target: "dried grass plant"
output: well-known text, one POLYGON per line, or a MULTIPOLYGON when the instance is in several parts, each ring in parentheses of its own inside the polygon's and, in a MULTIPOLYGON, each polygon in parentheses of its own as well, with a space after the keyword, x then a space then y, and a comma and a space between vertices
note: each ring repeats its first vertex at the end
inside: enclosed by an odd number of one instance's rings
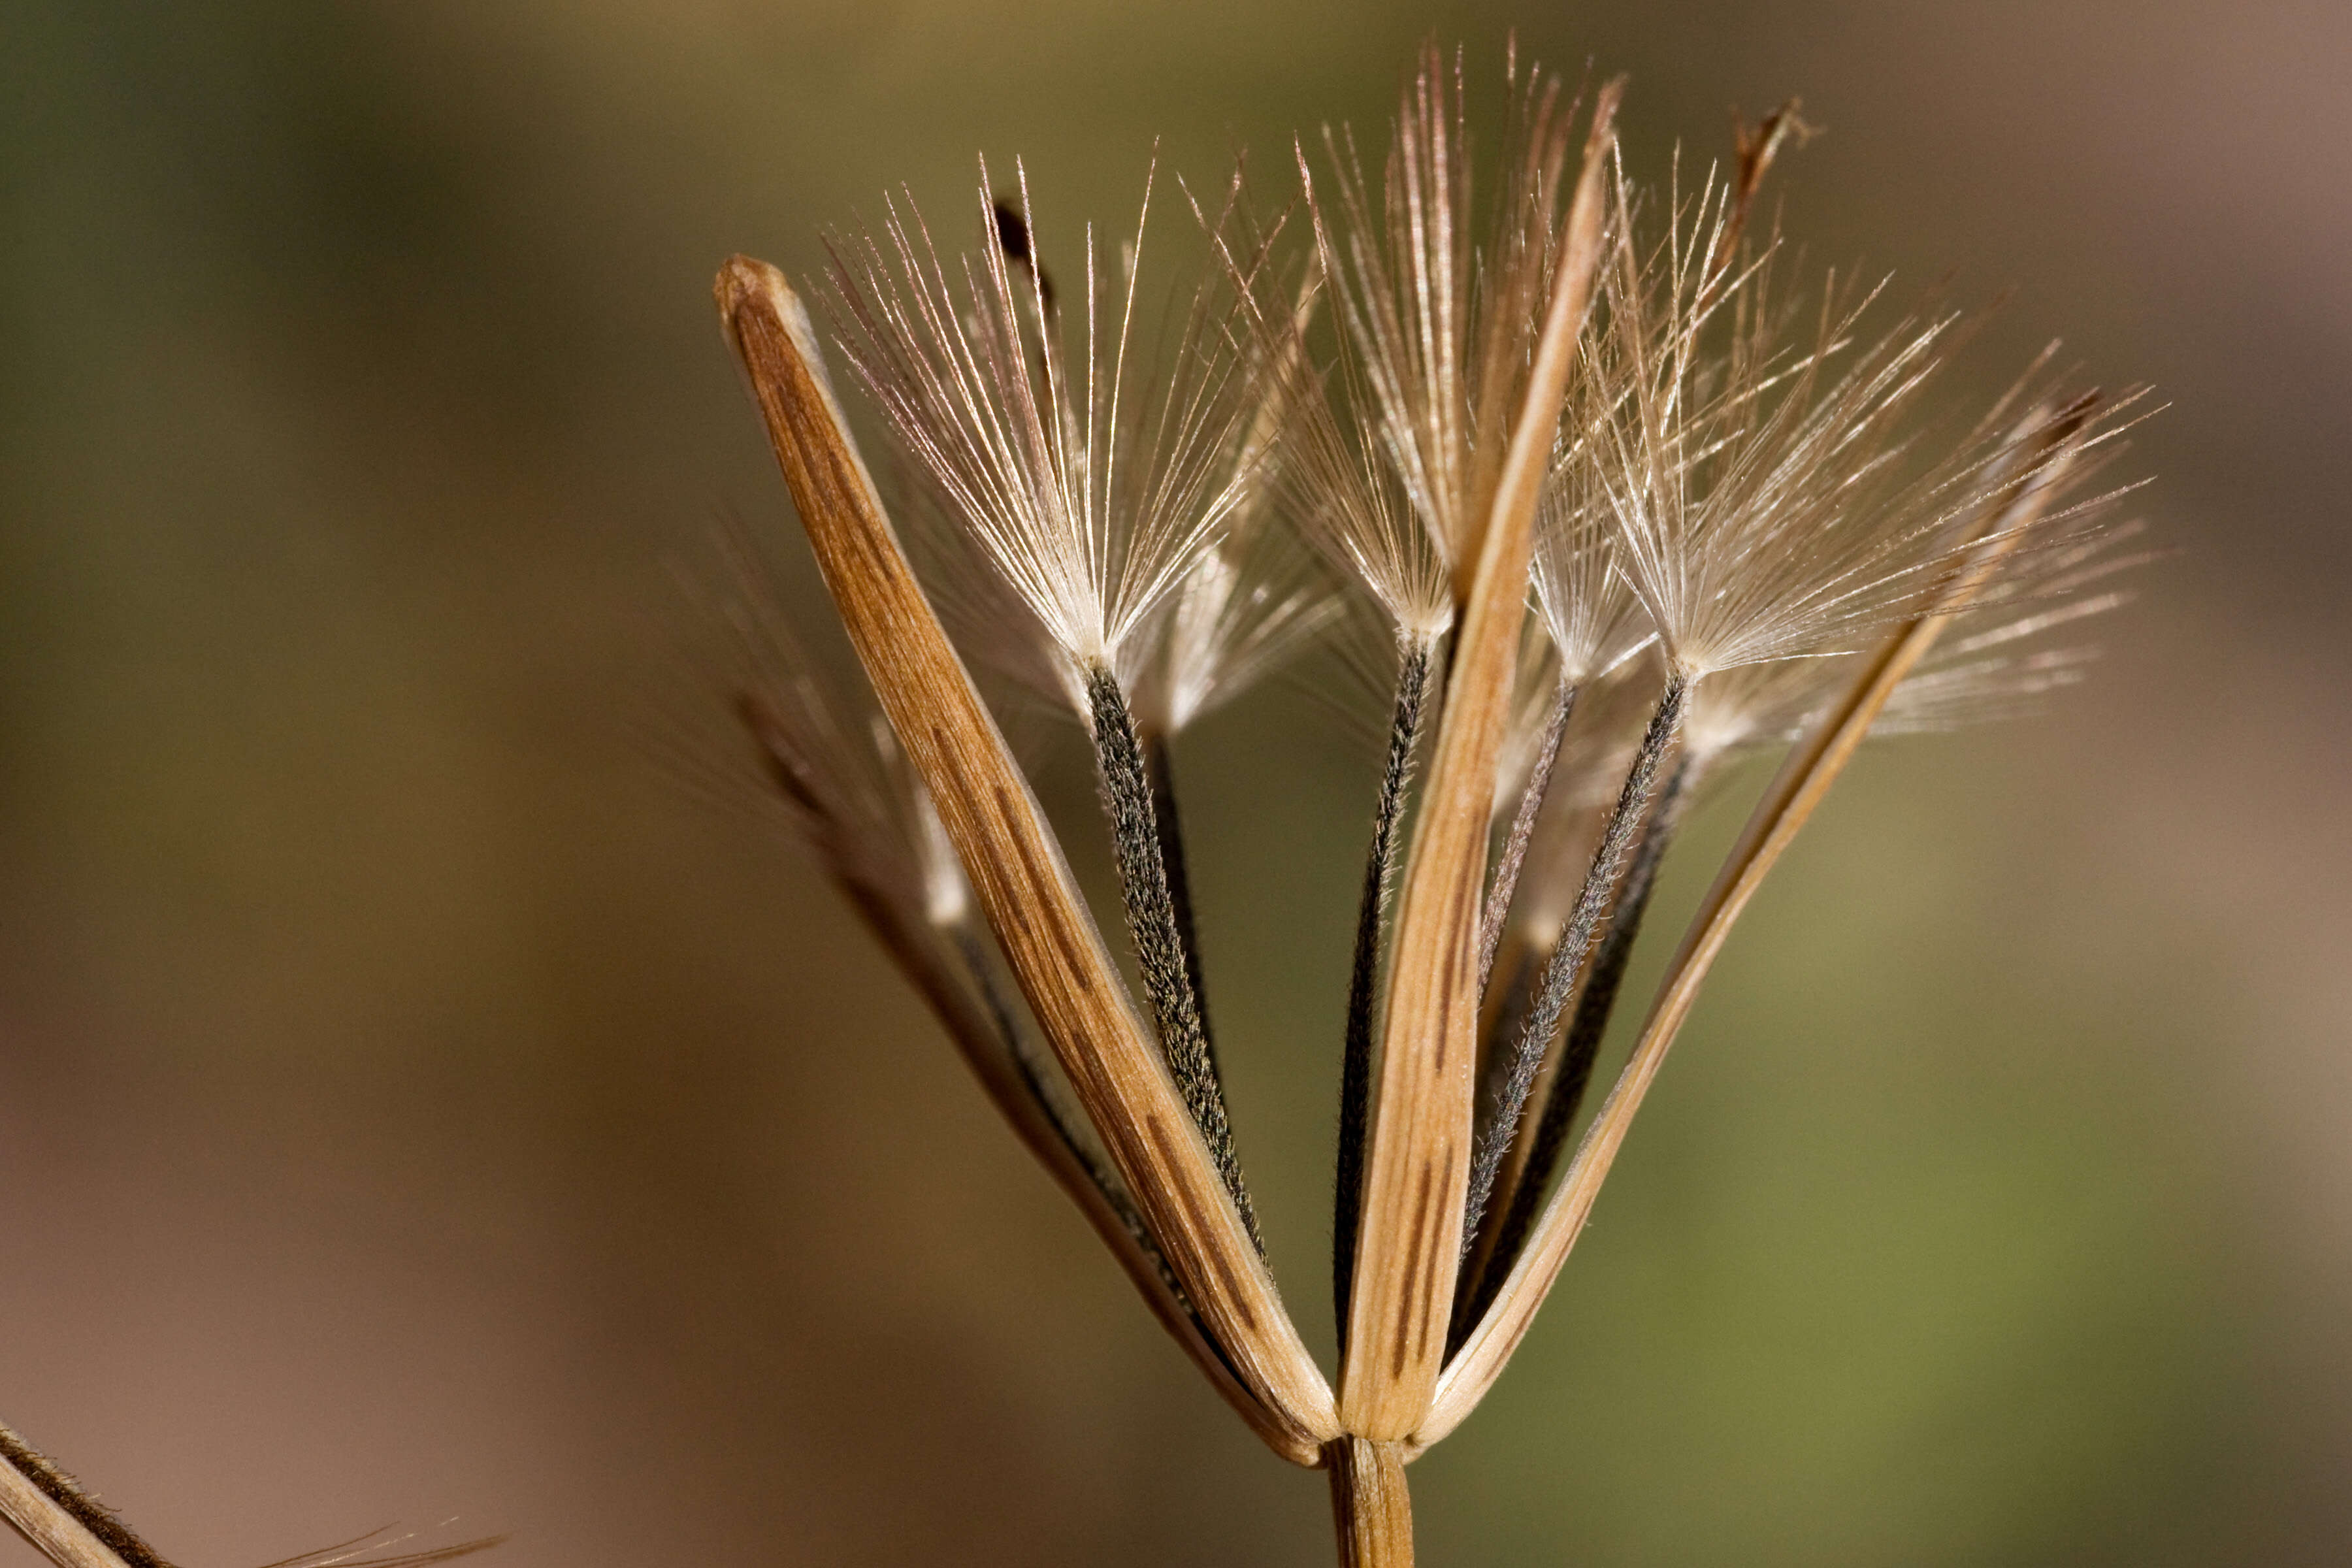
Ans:
MULTIPOLYGON (((1530 1328, 1735 921, 1866 736, 2006 715, 2082 677, 2087 655, 2046 637, 2122 601, 2110 578, 2135 560, 2100 472, 2137 402, 2070 388, 2041 361, 1990 408, 1956 414, 1944 373, 1972 322, 1934 297, 1895 310, 1889 285, 1814 280, 1756 210, 1759 184, 1801 126, 1791 108, 1745 132, 1726 171, 1644 195, 1618 155, 1618 81, 1585 94, 1511 62, 1500 156, 1475 158, 1462 63, 1427 47, 1411 73, 1377 163, 1342 130, 1298 145, 1299 195, 1268 218, 1238 174, 1213 199, 1157 197, 1113 258, 1087 230, 1077 276, 1055 279, 1038 253, 1024 171, 1003 198, 982 166, 972 244, 947 256, 910 202, 893 202, 878 231, 838 240, 822 309, 906 476, 903 539, 856 445, 810 310, 776 268, 739 256, 719 272, 718 309, 874 702, 824 691, 764 595, 744 595, 736 712, 811 848, 965 1056, 989 1097, 1095 1227, 1153 1313, 1232 1409, 1282 1458, 1328 1471, 1343 1563, 1393 1568, 1413 1556, 1406 1464, 1468 1418, 1530 1328), (1342 1349, 1335 1379, 1307 1352, 1267 1263, 1217 1059, 1177 804, 1171 739, 1304 648, 1339 644, 1375 625, 1391 692, 1336 1078, 1333 1289, 1342 1349), (1731 756, 1769 745, 1787 754, 1712 882, 1597 1110, 1584 1104, 1654 886, 1688 804, 1731 756), (1067 708, 1090 741, 1140 994, 1131 993, 972 668, 1067 708), (1196 253, 1192 281, 1163 300, 1144 281, 1169 251, 1196 253)), ((53 1465, 0 1428, 0 1512, 62 1568, 170 1568, 53 1465)), ((417 1568, 471 1544, 375 1563, 417 1568)))
POLYGON ((1461 60, 1429 47, 1408 79, 1379 164, 1343 130, 1298 147, 1299 197, 1267 219, 1238 174, 1217 200, 1188 202, 1206 255, 1149 356, 1143 256, 1183 247, 1147 221, 1108 269, 1088 230, 1078 288, 1057 287, 1036 250, 1024 172, 1003 200, 982 167, 973 247, 949 261, 911 204, 894 203, 879 233, 838 242, 824 301, 856 384, 884 416, 928 557, 960 563, 928 592, 853 438, 808 306, 773 267, 737 257, 719 274, 717 304, 880 717, 822 698, 783 641, 743 623, 774 657, 741 700, 756 740, 821 858, 935 1011, 1002 1110, 1101 1233, 1158 1317, 1236 1413, 1285 1459, 1328 1470, 1343 1563, 1394 1565, 1412 1560, 1406 1464, 1467 1418, 1528 1331, 1733 923, 1866 735, 2000 715, 2079 677, 2085 655, 2033 640, 2118 603, 2116 490, 2092 489, 2137 401, 2068 388, 2044 358, 1990 408, 1956 415, 1944 374, 1973 321, 1931 296, 1906 310, 1834 274, 1815 282, 1755 211, 1759 184, 1801 124, 1790 108, 1744 132, 1727 171, 1646 196, 1617 153, 1618 82, 1583 96, 1512 62, 1502 156, 1474 160, 1461 60), (1169 754, 1170 735, 1292 653, 1370 619, 1394 647, 1389 748, 1372 816, 1338 1079, 1333 1286, 1343 1348, 1336 1380, 1307 1353, 1267 1267, 1213 1045, 1169 754), (1653 886, 1685 805, 1731 755, 1778 743, 1788 752, 1678 945, 1624 1064, 1596 1110, 1582 1108, 1653 886), (966 658, 1066 703, 1090 740, 1142 997, 1132 996, 966 658))

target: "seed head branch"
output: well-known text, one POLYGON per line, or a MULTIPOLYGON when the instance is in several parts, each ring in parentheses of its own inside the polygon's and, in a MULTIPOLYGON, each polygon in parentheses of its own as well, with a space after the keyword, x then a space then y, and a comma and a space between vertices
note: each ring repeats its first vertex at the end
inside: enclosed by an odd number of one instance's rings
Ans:
POLYGON ((774 268, 737 258, 719 273, 717 301, 824 575, 883 708, 928 790, 1033 1012, 1171 1267, 1243 1383, 1263 1406, 1288 1457, 1315 1452, 1339 1430, 1330 1390, 1297 1335, 1159 1052, 1147 1037, 1030 791, 909 568, 835 400, 803 308, 774 268))
POLYGON ((1585 1094, 1664 859, 1690 788, 1696 781, 1690 752, 1686 748, 1666 770, 1585 975, 1566 1035, 1544 1056, 1530 1095, 1538 1111, 1531 1125, 1524 1117, 1494 1185, 1486 1215, 1465 1267, 1464 1296, 1456 1310, 1454 1353, 1462 1337, 1484 1315, 1523 1247, 1558 1165, 1585 1094))
POLYGON ((1997 575, 2004 559, 2017 550, 2062 490, 2094 405, 2087 397, 2056 412, 2039 411, 2026 421, 2024 438, 2035 458, 2009 486, 2013 499, 1976 531, 1977 544, 1929 610, 1897 625, 1855 676, 1844 697, 1816 718, 1757 808, 1682 942, 1632 1055, 1496 1299, 1448 1366, 1417 1443, 1439 1441, 1475 1407, 1519 1342, 1584 1224, 1633 1119, 1696 997, 1697 990, 1738 917, 1868 732, 1888 698, 1948 624, 1997 575))
POLYGON ((1406 1438, 1420 1426, 1435 1385, 1451 1309, 1467 1177, 1478 1003, 1475 947, 1493 794, 1525 610, 1532 526, 1601 247, 1607 163, 1621 83, 1612 82, 1598 94, 1581 170, 1562 232, 1549 306, 1490 513, 1481 530, 1475 572, 1454 653, 1430 783, 1404 883, 1389 994, 1341 1388, 1342 1415, 1350 1433, 1373 1439, 1406 1438))

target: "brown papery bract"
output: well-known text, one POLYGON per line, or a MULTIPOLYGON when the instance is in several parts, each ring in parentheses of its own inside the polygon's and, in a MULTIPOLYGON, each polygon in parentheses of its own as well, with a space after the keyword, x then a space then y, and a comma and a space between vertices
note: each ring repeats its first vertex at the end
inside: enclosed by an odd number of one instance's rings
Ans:
POLYGON ((1159 1245, 1223 1355, 1262 1409, 1261 1430, 1281 1452, 1308 1462, 1339 1430, 1329 1388, 1300 1342, 1157 1049, 1148 1041, 1034 799, 908 566, 835 401, 805 311, 776 269, 740 258, 719 274, 719 304, 830 590, 881 702, 927 789, 1028 1003, 1159 1245))

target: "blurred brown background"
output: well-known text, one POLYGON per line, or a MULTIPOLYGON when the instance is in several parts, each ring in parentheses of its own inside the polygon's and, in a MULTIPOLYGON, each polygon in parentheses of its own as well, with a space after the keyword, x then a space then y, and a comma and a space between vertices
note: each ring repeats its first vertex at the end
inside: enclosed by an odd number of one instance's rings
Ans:
MULTIPOLYGON (((1462 39, 1489 85, 1508 28, 1547 62, 1631 72, 1630 149, 1645 171, 1794 92, 1827 128, 1779 184, 1811 254, 2016 297, 1979 363, 1990 377, 2054 332, 2099 376, 2156 382, 2172 404, 2137 449, 2172 558, 2145 574, 2091 686, 2022 725, 1888 745, 1859 766, 1742 928, 1538 1330, 1486 1408, 1413 1472, 1428 1562, 1621 1564, 2334 1563, 2352 1559, 2352 913, 2346 891, 2352 326, 2352 12, 2336 4, 1769 4, 953 5, 928 0, 13 6, 0 26, 0 1409, 190 1568, 246 1568, 398 1520, 435 1542, 511 1531, 497 1564, 1328 1562, 1323 1483, 1264 1454, 1163 1341, 1065 1203, 1025 1164, 918 1008, 774 825, 681 786, 646 737, 705 719, 667 661, 682 612, 667 563, 700 559, 714 508, 737 506, 802 570, 787 506, 710 319, 708 278, 733 248, 811 270, 820 239, 905 180, 958 240, 974 151, 1029 158, 1049 260, 1084 216, 1127 224, 1150 149, 1200 178, 1245 142, 1276 189, 1289 132, 1337 118, 1376 131, 1418 38, 1462 39)), ((1236 1121, 1298 1315, 1328 1349, 1326 1194, 1341 970, 1371 761, 1279 692, 1207 724, 1181 756, 1236 1121)), ((1074 842, 1094 832, 1080 773, 1056 763, 1047 788, 1074 842)), ((1705 875, 1690 854, 1664 899, 1665 931, 1705 875)))

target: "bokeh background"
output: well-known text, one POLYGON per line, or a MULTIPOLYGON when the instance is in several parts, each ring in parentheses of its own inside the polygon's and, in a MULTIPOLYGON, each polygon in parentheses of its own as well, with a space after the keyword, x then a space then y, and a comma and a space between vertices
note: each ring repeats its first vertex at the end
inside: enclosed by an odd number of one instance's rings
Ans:
MULTIPOLYGON (((190 1568, 247 1568, 398 1521, 426 1544, 508 1531, 499 1564, 1328 1562, 1323 1482, 1270 1459, 1199 1384, 776 822, 682 784, 664 737, 719 731, 673 656, 716 510, 740 510, 805 587, 805 557, 707 302, 714 263, 743 248, 797 270, 902 180, 951 228, 980 152, 1029 159, 1050 261, 1084 216, 1129 223, 1147 158, 1208 178, 1244 143, 1275 187, 1290 132, 1338 119, 1377 132, 1417 39, 1461 40, 1490 84, 1508 30, 1547 62, 1632 72, 1628 147, 1645 172, 1793 93, 1827 130, 1778 177, 1790 228, 1817 255, 2013 299, 1977 362, 1989 380, 2053 334, 2100 378, 2155 382, 2171 405, 2135 453, 2169 559, 2144 574, 2091 684, 2021 725, 1883 746, 1851 774, 1737 936, 1540 1327, 1478 1416, 1413 1470, 1426 1561, 1614 1564, 2336 1563, 2352 1558, 2352 910, 2347 892, 2352 367, 2352 11, 2326 0, 1469 5, 714 0, 146 5, 16 3, 0 37, 0 1410, 190 1568)), ((1281 690, 1208 723, 1180 754, 1235 1117, 1297 1314, 1328 1351, 1323 1259, 1339 994, 1372 757, 1281 690)), ((1044 785, 1082 858, 1094 828, 1082 773, 1048 744, 1044 785)), ((1661 898, 1668 932, 1706 872, 1690 854, 1661 898)), ((1692 848, 1728 838, 1743 801, 1702 818, 1692 848)))

